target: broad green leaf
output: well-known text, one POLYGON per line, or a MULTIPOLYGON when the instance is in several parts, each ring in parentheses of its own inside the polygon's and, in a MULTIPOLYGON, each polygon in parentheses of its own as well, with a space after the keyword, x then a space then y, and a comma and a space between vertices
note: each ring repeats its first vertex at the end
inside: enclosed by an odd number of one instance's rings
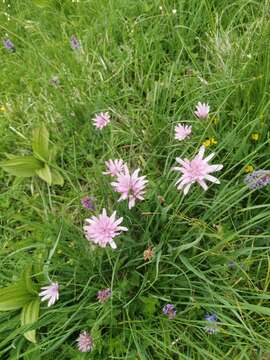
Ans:
POLYGON ((21 177, 30 177, 34 175, 35 175, 36 171, 42 168, 44 165, 41 161, 37 159, 32 156, 17 156, 10 159, 4 161, 0 163, 0 165, 4 170, 13 175, 21 177))
POLYGON ((36 171, 36 173, 39 177, 50 185, 52 184, 52 176, 51 171, 48 165, 46 164, 45 163, 43 168, 36 171))
POLYGON ((57 154, 57 147, 55 145, 51 144, 50 146, 49 153, 49 162, 55 162, 57 154))
POLYGON ((57 170, 53 169, 51 169, 52 180, 52 184, 57 185, 63 186, 64 182, 64 179, 63 178, 57 170))
POLYGON ((7 287, 3 288, 0 289, 0 311, 3 311, 16 310, 21 308, 28 303, 33 299, 33 295, 26 290, 25 284, 21 281, 19 282, 11 285, 7 287))
MULTIPOLYGON (((38 298, 34 299, 24 306, 21 313, 21 322, 22 326, 29 325, 34 323, 38 320, 39 314, 40 303, 40 299, 37 297, 38 298)), ((36 330, 30 330, 26 332, 25 331, 24 335, 26 339, 33 343, 36 343, 36 330)))
POLYGON ((41 124, 41 126, 33 130, 32 148, 35 156, 39 159, 43 161, 48 161, 49 157, 49 151, 48 147, 49 139, 49 134, 45 126, 41 124))

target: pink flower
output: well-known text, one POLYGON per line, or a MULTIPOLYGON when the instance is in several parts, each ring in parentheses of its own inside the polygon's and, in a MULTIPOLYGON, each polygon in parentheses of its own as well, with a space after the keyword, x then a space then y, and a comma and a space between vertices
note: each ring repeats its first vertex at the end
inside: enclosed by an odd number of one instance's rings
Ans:
POLYGON ((100 113, 95 115, 95 118, 93 118, 93 122, 95 126, 97 129, 101 129, 106 126, 107 126, 110 121, 110 116, 108 112, 103 113, 103 112, 100 113))
POLYGON ((192 126, 185 125, 179 124, 175 126, 175 139, 182 141, 183 140, 191 135, 192 130, 192 126))
POLYGON ((107 171, 102 173, 105 175, 118 176, 119 174, 123 172, 124 166, 125 164, 123 160, 121 159, 111 160, 110 158, 110 160, 105 162, 107 169, 107 171))
POLYGON ((197 117, 201 119, 203 119, 207 118, 209 113, 210 109, 209 105, 206 103, 197 102, 199 103, 196 106, 196 111, 194 112, 197 117))
POLYGON ((59 298, 59 287, 58 283, 51 283, 51 285, 44 287, 41 288, 42 291, 39 293, 40 298, 41 296, 41 301, 44 301, 49 300, 48 303, 48 307, 49 307, 55 303, 59 298))
POLYGON ((85 331, 83 331, 79 336, 77 340, 76 340, 78 343, 78 348, 80 352, 90 352, 93 348, 93 340, 92 336, 85 331))
POLYGON ((191 185, 196 182, 205 190, 208 188, 204 180, 208 180, 219 185, 220 181, 212 175, 209 175, 210 173, 221 170, 223 167, 223 165, 209 165, 208 162, 210 160, 214 157, 214 153, 211 154, 204 159, 203 158, 205 150, 204 146, 199 148, 199 152, 191 162, 186 157, 183 161, 181 158, 176 158, 177 162, 183 166, 179 167, 175 167, 172 169, 182 173, 181 177, 176 183, 178 189, 182 189, 185 196, 189 190, 191 185))
POLYGON ((97 299, 98 299, 100 303, 104 303, 105 301, 111 297, 112 292, 110 288, 108 288, 98 291, 97 295, 97 299))
POLYGON ((122 201, 123 200, 128 199, 128 206, 130 210, 135 204, 135 200, 144 200, 143 196, 145 192, 144 190, 145 184, 149 181, 145 180, 145 176, 138 177, 140 169, 135 170, 131 175, 128 168, 125 164, 124 167, 124 171, 117 176, 117 181, 110 184, 114 187, 116 192, 120 193, 121 195, 118 201, 122 201))
POLYGON ((116 249, 117 247, 113 239, 121 233, 121 231, 128 231, 127 227, 119 226, 122 223, 123 219, 122 217, 116 220, 116 211, 110 216, 112 217, 107 216, 106 209, 103 209, 102 214, 97 217, 93 215, 90 219, 86 219, 86 223, 89 224, 84 226, 85 235, 88 240, 102 247, 106 247, 107 243, 112 247, 110 248, 116 249))

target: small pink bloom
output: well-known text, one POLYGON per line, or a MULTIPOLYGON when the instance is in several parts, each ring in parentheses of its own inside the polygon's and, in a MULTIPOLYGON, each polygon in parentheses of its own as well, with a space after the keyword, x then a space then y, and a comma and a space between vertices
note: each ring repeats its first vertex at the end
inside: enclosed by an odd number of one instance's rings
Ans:
POLYGON ((179 124, 175 126, 175 139, 182 141, 183 140, 191 135, 192 130, 192 126, 185 125, 179 124))
POLYGON ((183 166, 179 167, 175 167, 172 169, 182 173, 181 178, 175 183, 178 184, 177 189, 182 189, 185 196, 188 192, 191 185, 196 182, 205 190, 208 188, 205 181, 206 180, 210 181, 214 183, 219 184, 220 182, 217 178, 209 174, 213 172, 221 170, 224 166, 220 164, 218 165, 209 165, 208 162, 213 158, 215 154, 213 153, 208 156, 204 159, 203 159, 205 148, 203 145, 199 150, 199 152, 192 161, 185 158, 183 161, 181 158, 176 158, 177 162, 183 166))
POLYGON ((59 298, 59 287, 58 283, 51 283, 51 285, 44 287, 41 288, 42 291, 39 293, 40 298, 41 296, 41 301, 44 301, 49 300, 48 303, 48 307, 49 307, 55 303, 59 298))
POLYGON ((107 171, 102 173, 105 175, 118 176, 119 174, 123 172, 125 163, 124 162, 122 159, 111 160, 111 159, 105 162, 107 169, 107 171))
POLYGON ((98 299, 100 303, 104 303, 106 300, 110 298, 112 293, 110 288, 108 288, 98 291, 97 295, 97 299, 98 299))
POLYGON ((110 248, 116 249, 117 247, 113 239, 117 236, 123 231, 128 231, 127 227, 119 226, 122 222, 123 218, 116 219, 116 211, 110 216, 112 217, 107 216, 106 209, 103 209, 102 214, 97 217, 93 215, 90 219, 86 219, 87 225, 84 226, 85 235, 88 240, 102 247, 106 247, 107 243, 112 247, 110 248))
POLYGON ((196 111, 194 112, 197 117, 201 119, 203 119, 207 118, 209 113, 210 109, 209 105, 206 103, 197 102, 199 103, 196 106, 196 111))
POLYGON ((110 116, 108 112, 103 113, 103 112, 100 113, 95 115, 95 118, 93 118, 93 122, 94 124, 97 129, 101 129, 108 125, 108 124, 110 121, 110 116))
POLYGON ((83 331, 79 336, 77 340, 76 340, 78 344, 78 348, 80 352, 90 352, 93 348, 93 339, 91 335, 85 331, 83 331))
POLYGON ((145 192, 144 190, 145 186, 148 181, 145 180, 145 176, 138 176, 140 169, 135 170, 131 175, 128 168, 125 164, 124 167, 124 171, 118 175, 116 182, 111 183, 116 192, 120 193, 121 195, 118 201, 122 201, 123 200, 128 199, 128 206, 130 210, 135 204, 136 200, 144 200, 143 196, 145 192))

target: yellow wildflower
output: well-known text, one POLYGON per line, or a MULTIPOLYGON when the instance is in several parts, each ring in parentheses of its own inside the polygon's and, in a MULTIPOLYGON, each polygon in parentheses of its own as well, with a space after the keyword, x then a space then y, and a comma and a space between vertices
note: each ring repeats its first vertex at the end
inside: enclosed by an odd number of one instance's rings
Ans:
POLYGON ((7 110, 5 106, 3 105, 1 105, 0 108, 0 112, 6 112, 7 110))
POLYGON ((251 139, 254 141, 258 141, 259 137, 259 133, 257 132, 251 134, 251 139))
POLYGON ((206 148, 211 146, 217 144, 217 140, 213 137, 212 137, 210 138, 209 138, 204 141, 203 140, 202 146, 203 144, 206 148))
POLYGON ((207 147, 206 148, 210 146, 211 144, 211 143, 210 139, 207 139, 201 144, 205 146, 203 147, 207 147))
POLYGON ((214 145, 218 143, 216 139, 213 137, 209 139, 212 146, 213 145, 214 145))
POLYGON ((250 173, 254 171, 254 169, 252 165, 246 165, 244 169, 246 173, 250 173))

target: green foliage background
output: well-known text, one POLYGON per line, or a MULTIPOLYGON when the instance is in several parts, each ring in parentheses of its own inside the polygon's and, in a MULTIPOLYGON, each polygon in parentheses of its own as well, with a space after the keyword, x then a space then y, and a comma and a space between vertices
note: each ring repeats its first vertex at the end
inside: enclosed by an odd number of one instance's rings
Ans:
POLYGON ((269 147, 270 5, 268 0, 178 0, 89 0, 76 2, 55 0, 7 0, 0 5, 0 35, 11 39, 17 48, 15 54, 0 48, 1 64, 0 104, 6 108, 0 112, 1 162, 7 154, 31 155, 32 130, 43 123, 50 132, 50 141, 57 146, 57 163, 65 180, 64 186, 49 186, 37 178, 16 178, 0 170, 1 191, 0 198, 1 244, 0 251, 0 286, 4 287, 19 280, 25 268, 32 266, 32 281, 45 285, 44 264, 53 280, 60 283, 60 300, 50 310, 42 303, 38 321, 32 326, 21 327, 19 312, 0 312, 0 359, 142 359, 194 359, 221 360, 268 359, 270 355, 269 334, 270 265, 269 258, 269 188, 251 192, 243 185, 244 167, 249 164, 256 169, 270 169, 269 147), (224 170, 218 174, 222 185, 214 185, 205 193, 195 185, 185 199, 174 186, 176 175, 171 170, 177 156, 193 157, 204 139, 214 137, 219 143, 208 150, 217 152, 214 163, 224 163, 224 170), (121 215, 129 231, 117 239, 118 250, 92 249, 84 237, 82 228, 84 220, 92 214, 81 207, 80 200, 86 193, 96 198, 97 214, 104 207, 121 215), (146 199, 129 212, 126 203, 117 203, 118 196, 112 191, 108 177, 103 176, 104 160, 122 157, 133 168, 140 167, 149 180, 146 199), (90 355, 77 352, 75 340, 82 329, 91 332, 95 342, 95 349, 90 355), (180 121, 192 124, 193 134, 190 140, 183 142, 174 141, 174 126, 180 121), (99 111, 110 111, 112 123, 101 132, 95 130, 90 120, 99 111), (204 316, 208 312, 216 313, 220 322, 220 332, 213 336, 206 334, 204 316), (201 122, 194 117, 193 112, 197 101, 208 101, 211 107, 211 118, 201 122), (96 300, 96 292, 105 286, 113 289, 113 298, 102 306, 96 300), (165 303, 174 303, 177 309, 177 317, 171 322, 161 313, 165 303), (22 336, 26 329, 37 329, 37 344, 32 344, 22 336), (73 51, 70 47, 70 37, 74 34, 81 40, 83 52, 73 51), (149 245, 154 245, 155 255, 152 261, 144 263, 143 252, 149 245), (50 81, 57 74, 61 84, 55 88, 50 81), (48 264, 47 259, 58 238, 57 249, 48 264), (252 132, 259 132, 259 141, 251 141, 252 132), (235 261, 235 268, 227 267, 230 261, 235 261))

